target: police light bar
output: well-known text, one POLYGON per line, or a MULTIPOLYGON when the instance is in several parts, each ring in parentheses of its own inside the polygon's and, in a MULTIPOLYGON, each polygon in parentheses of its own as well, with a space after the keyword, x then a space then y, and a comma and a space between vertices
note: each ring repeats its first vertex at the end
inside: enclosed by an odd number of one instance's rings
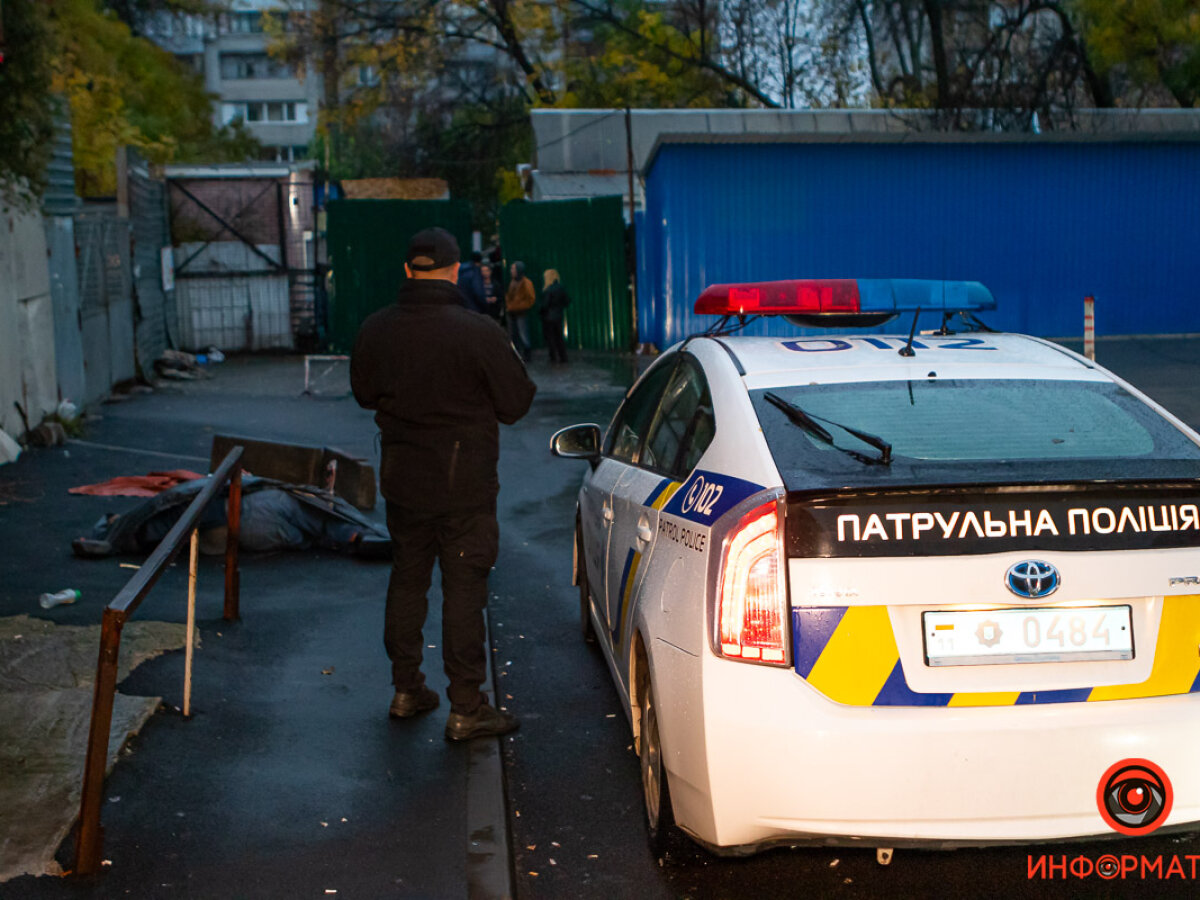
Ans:
POLYGON ((860 317, 885 320, 903 312, 917 311, 970 312, 995 309, 996 303, 990 291, 979 282, 902 279, 806 279, 736 284, 717 284, 708 286, 695 301, 694 312, 700 315, 774 315, 797 316, 807 319, 827 316, 841 319, 860 317))

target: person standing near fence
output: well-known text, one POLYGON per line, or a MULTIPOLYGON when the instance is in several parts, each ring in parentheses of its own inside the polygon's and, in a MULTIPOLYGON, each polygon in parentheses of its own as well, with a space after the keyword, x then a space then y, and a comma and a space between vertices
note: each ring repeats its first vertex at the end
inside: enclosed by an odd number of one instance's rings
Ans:
POLYGON ((458 280, 458 286, 466 301, 466 308, 482 313, 488 313, 484 291, 483 277, 481 272, 482 256, 479 252, 473 252, 468 262, 461 265, 458 280))
POLYGON ((499 282, 494 275, 494 269, 489 263, 483 263, 480 267, 483 289, 485 313, 498 322, 500 322, 503 308, 501 301, 501 290, 499 282))
POLYGON ((565 324, 565 308, 570 304, 570 298, 561 283, 557 269, 548 269, 543 273, 544 284, 540 311, 544 335, 549 352, 550 363, 566 365, 567 361, 564 330, 565 324))
POLYGON ((527 316, 535 304, 535 290, 532 282, 525 274, 525 266, 523 262, 518 261, 511 264, 512 277, 506 292, 506 308, 511 339, 527 364, 531 358, 531 348, 527 316))
POLYGON ((380 479, 394 552, 387 597, 384 640, 391 663, 395 694, 388 713, 404 719, 438 707, 439 696, 427 687, 421 670, 424 626, 434 561, 441 565, 443 603, 442 652, 451 710, 445 729, 446 739, 461 740, 507 733, 519 725, 514 716, 490 706, 481 690, 487 669, 483 612, 488 598, 488 574, 497 557, 498 423, 512 424, 527 413, 536 390, 502 328, 464 308, 458 287, 459 249, 453 235, 435 227, 412 237, 405 267, 407 277, 394 304, 369 316, 359 330, 351 360, 351 387, 360 405, 373 411, 382 436, 380 479))

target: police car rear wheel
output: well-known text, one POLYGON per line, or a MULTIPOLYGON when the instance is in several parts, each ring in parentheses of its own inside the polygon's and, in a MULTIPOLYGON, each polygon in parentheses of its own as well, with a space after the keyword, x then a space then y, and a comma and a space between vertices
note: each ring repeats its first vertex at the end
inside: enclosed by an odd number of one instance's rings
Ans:
POLYGON ((676 847, 678 842, 678 832, 675 826, 666 773, 662 765, 662 751, 657 722, 657 712, 652 688, 648 679, 641 696, 640 709, 641 732, 639 745, 643 792, 647 816, 647 827, 650 844, 655 851, 661 852, 676 847))

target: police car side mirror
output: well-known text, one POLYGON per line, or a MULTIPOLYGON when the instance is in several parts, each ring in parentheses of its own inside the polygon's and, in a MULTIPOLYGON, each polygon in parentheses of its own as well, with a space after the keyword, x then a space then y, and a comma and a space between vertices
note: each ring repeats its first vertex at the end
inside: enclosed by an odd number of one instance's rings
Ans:
POLYGON ((563 458, 588 460, 594 468, 598 464, 600 457, 601 431, 598 425, 589 423, 567 427, 556 432, 551 439, 550 449, 553 455, 563 458))

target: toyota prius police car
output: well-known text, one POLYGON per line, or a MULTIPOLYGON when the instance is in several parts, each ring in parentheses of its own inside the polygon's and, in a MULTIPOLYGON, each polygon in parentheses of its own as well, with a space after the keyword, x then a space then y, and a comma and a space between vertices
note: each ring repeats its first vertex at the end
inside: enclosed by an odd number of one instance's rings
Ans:
POLYGON ((578 497, 575 563, 584 631, 598 639, 626 708, 639 751, 650 836, 659 845, 680 830, 717 853, 748 853, 774 844, 861 842, 879 847, 1039 841, 1195 824, 1200 810, 1200 436, 1136 389, 1084 357, 1036 337, 946 327, 995 304, 977 283, 828 280, 710 286, 694 309, 724 317, 710 330, 664 352, 628 392, 604 435, 595 424, 565 428, 551 440, 555 455, 590 460, 578 497), (901 312, 914 312, 913 331, 906 336, 743 337, 736 328, 750 316, 773 314, 840 328, 881 323, 901 312), (937 333, 914 335, 921 310, 942 317, 937 333))

